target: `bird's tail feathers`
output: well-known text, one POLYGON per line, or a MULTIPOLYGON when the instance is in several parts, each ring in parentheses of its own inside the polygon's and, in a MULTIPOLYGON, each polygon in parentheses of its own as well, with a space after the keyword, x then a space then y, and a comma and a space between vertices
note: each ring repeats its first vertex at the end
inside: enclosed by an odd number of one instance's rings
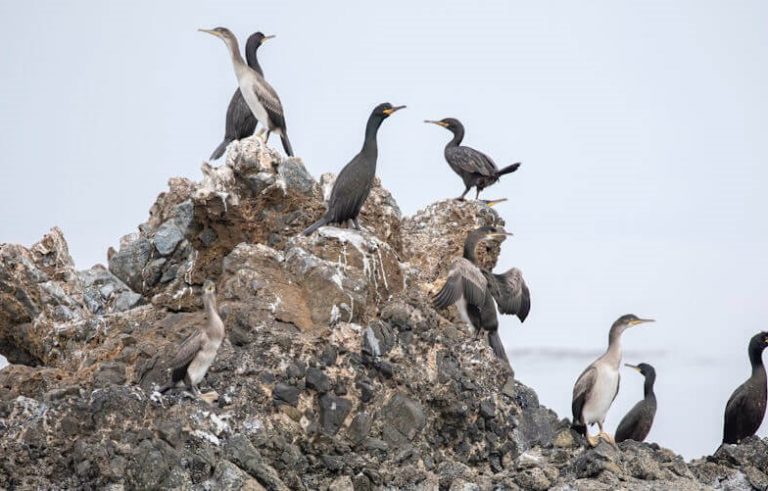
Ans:
POLYGON ((497 331, 488 331, 488 340, 489 344, 493 350, 496 357, 503 361, 509 366, 509 362, 506 353, 499 335, 497 331))
POLYGON ((224 139, 214 151, 211 155, 209 159, 210 160, 216 160, 220 158, 224 153, 226 149, 231 141, 232 140, 224 139))
POLYGON ((329 221, 327 217, 328 216, 324 216, 303 231, 303 235, 308 236, 310 235, 316 230, 322 226, 326 225, 329 221))
POLYGON ((500 176, 514 172, 520 167, 521 163, 519 162, 518 162, 505 167, 501 169, 497 172, 497 176, 500 176))
POLYGON ((289 157, 293 157, 294 153, 290 142, 286 132, 281 133, 281 141, 285 152, 289 157))

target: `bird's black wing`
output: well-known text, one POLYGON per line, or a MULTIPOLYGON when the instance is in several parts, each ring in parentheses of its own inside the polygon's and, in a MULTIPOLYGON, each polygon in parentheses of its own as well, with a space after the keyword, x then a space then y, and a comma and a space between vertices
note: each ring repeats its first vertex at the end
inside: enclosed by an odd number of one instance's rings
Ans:
POLYGON ((225 139, 232 141, 239 140, 253 135, 257 125, 257 121, 238 88, 235 91, 230 101, 227 112, 225 130, 225 139))
POLYGON ((497 166, 490 157, 470 147, 461 146, 451 147, 446 149, 446 157, 454 165, 458 167, 465 172, 478 175, 478 176, 491 177, 495 176, 497 170, 497 166))
POLYGON ((724 420, 724 430, 723 443, 737 443, 742 439, 752 435, 756 432, 760 425, 764 416, 766 407, 765 395, 760 396, 748 380, 737 388, 733 393, 729 399, 726 406, 724 420))
POLYGON ((329 217, 331 222, 340 222, 357 217, 372 188, 375 175, 375 162, 368 162, 362 154, 358 154, 341 171, 335 181, 328 204, 329 217))
POLYGON ((516 268, 513 268, 501 274, 496 274, 488 272, 484 272, 488 281, 489 289, 497 304, 499 311, 503 314, 517 315, 521 322, 524 322, 530 310, 530 293, 520 270, 516 268))
POLYGON ((172 382, 175 383, 183 379, 189 365, 193 360, 201 348, 203 340, 203 333, 198 331, 191 334, 180 344, 175 356, 170 363, 170 367, 172 371, 172 382))
POLYGON ((594 387, 597 375, 597 369, 594 365, 590 365, 578 378, 574 386, 572 400, 572 406, 573 424, 582 423, 582 414, 583 408, 594 387))
POLYGON ((615 435, 615 439, 616 443, 629 439, 636 441, 643 441, 650 431, 655 413, 655 409, 645 400, 641 400, 623 417, 618 426, 615 435))
POLYGON ((435 307, 439 309, 443 309, 455 303, 462 297, 471 305, 482 305, 485 299, 487 288, 487 281, 481 270, 470 261, 462 257, 454 260, 445 283, 433 300, 435 307))

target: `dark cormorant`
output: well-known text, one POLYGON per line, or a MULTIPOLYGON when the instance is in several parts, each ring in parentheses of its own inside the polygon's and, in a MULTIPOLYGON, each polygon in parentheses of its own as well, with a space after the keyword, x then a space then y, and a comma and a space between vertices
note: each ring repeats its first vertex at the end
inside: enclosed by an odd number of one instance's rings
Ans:
POLYGON ((279 97, 273 87, 256 71, 247 65, 241 56, 237 40, 230 30, 222 27, 218 27, 211 30, 200 29, 201 32, 205 32, 222 39, 228 47, 241 94, 255 117, 267 132, 264 143, 268 141, 270 134, 274 131, 280 135, 285 151, 290 157, 294 154, 288 137, 284 113, 279 97))
POLYGON ((749 358, 752 369, 751 376, 734 391, 727 403, 725 411, 723 443, 734 444, 756 433, 762 422, 765 414, 767 394, 766 383, 766 371, 762 359, 762 353, 768 344, 768 332, 760 332, 751 338, 748 349, 749 358))
POLYGON ((627 440, 633 440, 639 442, 644 441, 651 429, 657 408, 657 400, 653 389, 656 376, 655 369, 650 365, 643 362, 636 366, 628 364, 624 365, 638 371, 645 377, 644 388, 644 398, 635 405, 622 419, 617 428, 615 436, 615 442, 621 442, 627 440))
MULTIPOLYGON (((211 155, 210 160, 215 160, 221 157, 230 143, 237 140, 251 136, 254 132, 257 125, 257 121, 244 99, 238 87, 233 94, 228 107, 226 115, 224 139, 211 155)), ((248 66, 263 76, 263 71, 258 61, 257 52, 260 46, 267 40, 276 37, 273 35, 266 36, 260 32, 256 32, 248 38, 245 49, 246 61, 248 66)))
POLYGON ((188 336, 179 346, 173 359, 170 363, 171 372, 171 382, 159 390, 162 394, 173 387, 184 386, 192 390, 195 396, 200 396, 200 392, 197 386, 202 381, 213 362, 224 337, 224 325, 218 313, 216 303, 216 291, 215 284, 207 279, 203 287, 203 301, 207 317, 207 322, 204 327, 188 336))
POLYGON ((444 309, 452 305, 456 305, 462 319, 474 328, 476 337, 482 331, 487 331, 488 341, 497 357, 509 364, 504 348, 498 333, 497 307, 502 314, 516 315, 521 322, 525 321, 530 309, 530 293, 519 269, 513 268, 502 274, 495 274, 480 267, 476 255, 476 248, 481 241, 492 240, 503 240, 510 234, 500 227, 484 226, 469 233, 464 246, 463 257, 454 260, 444 285, 434 298, 433 303, 436 308, 444 309))
POLYGON ((578 378, 574 386, 572 402, 573 428, 586 437, 589 445, 596 446, 600 438, 613 442, 611 436, 604 432, 603 425, 609 409, 618 393, 620 378, 619 370, 622 354, 620 339, 623 332, 628 328, 643 323, 654 321, 650 319, 641 319, 632 314, 627 314, 614 321, 609 333, 609 346, 604 354, 587 367, 578 378), (594 438, 589 436, 587 427, 594 423, 598 424, 600 433, 594 438))
POLYGON ((364 141, 362 149, 341 171, 336 179, 332 189, 326 213, 317 221, 303 231, 303 235, 309 235, 321 226, 333 223, 344 224, 350 219, 356 229, 361 230, 357 218, 360 211, 372 188, 375 175, 378 154, 377 141, 377 132, 383 121, 396 111, 406 106, 393 106, 388 103, 383 103, 375 107, 367 122, 364 141))
POLYGON ((455 137, 446 145, 444 152, 445 158, 452 170, 462 178, 466 189, 458 199, 463 200, 465 196, 474 185, 476 189, 476 200, 482 190, 498 181, 501 176, 516 171, 521 164, 515 163, 499 169, 490 157, 470 147, 460 145, 464 137, 464 128, 461 122, 454 118, 446 118, 439 121, 424 121, 441 126, 451 131, 455 137))

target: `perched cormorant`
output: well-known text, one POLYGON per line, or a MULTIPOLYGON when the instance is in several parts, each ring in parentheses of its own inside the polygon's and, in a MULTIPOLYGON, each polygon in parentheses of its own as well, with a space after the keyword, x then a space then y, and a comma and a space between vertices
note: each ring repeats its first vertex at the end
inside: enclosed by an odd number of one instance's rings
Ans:
POLYGON ((490 157, 470 147, 460 145, 464 137, 464 128, 461 122, 454 118, 446 118, 439 121, 426 120, 425 122, 441 126, 451 131, 455 137, 446 145, 444 152, 445 158, 452 170, 462 178, 466 189, 458 199, 463 200, 465 196, 474 185, 476 189, 476 200, 482 190, 498 181, 501 176, 516 171, 521 164, 515 163, 500 169, 496 165, 490 157))
POLYGON ((751 338, 748 349, 749 358, 752 369, 751 376, 733 392, 727 403, 725 411, 723 443, 733 444, 755 434, 762 422, 765 414, 767 394, 766 383, 766 371, 762 359, 762 353, 768 344, 768 332, 760 332, 751 338))
POLYGON ((304 230, 303 234, 307 236, 323 225, 334 223, 343 224, 350 220, 356 229, 361 230, 357 218, 360 211, 372 188, 376 170, 378 152, 377 143, 377 132, 383 121, 396 111, 406 106, 393 106, 388 103, 382 103, 375 107, 369 118, 366 126, 365 137, 362 149, 341 171, 335 181, 332 189, 326 213, 320 219, 304 230))
MULTIPOLYGON (((224 139, 211 155, 210 160, 215 160, 221 157, 230 143, 237 140, 251 136, 254 132, 258 123, 244 99, 238 87, 232 95, 226 114, 224 139)), ((260 32, 256 32, 248 38, 245 49, 246 62, 249 67, 263 76, 263 71, 258 61, 257 52, 260 46, 267 40, 276 37, 272 35, 267 36, 260 32)))
POLYGON ((619 442, 630 439, 639 442, 644 441, 651 429, 657 408, 657 400, 653 389, 656 376, 655 369, 650 365, 643 362, 636 366, 628 364, 624 365, 638 371, 645 377, 644 388, 644 398, 635 405, 622 419, 617 428, 614 441, 619 442))
POLYGON ((643 323, 654 321, 650 319, 641 319, 632 314, 625 314, 614 322, 609 333, 609 346, 604 354, 587 367, 577 380, 574 387, 572 402, 573 428, 586 437, 589 444, 595 446, 601 437, 610 442, 614 440, 604 430, 603 425, 608 411, 618 393, 620 378, 619 370, 622 354, 620 339, 623 332, 628 328, 643 323), (594 439, 588 434, 587 427, 594 423, 598 424, 600 432, 594 439))
POLYGON ((213 362, 224 337, 224 325, 218 313, 216 303, 216 291, 215 284, 207 279, 203 287, 203 301, 207 317, 207 323, 203 328, 187 337, 180 345, 175 356, 169 365, 172 371, 171 382, 160 389, 161 393, 178 386, 185 386, 193 391, 194 395, 199 396, 200 392, 197 386, 202 381, 213 362))
POLYGON ((265 140, 265 144, 268 140, 270 135, 273 131, 280 135, 286 155, 293 156, 293 151, 288 137, 284 113, 279 97, 273 87, 264 79, 262 75, 247 65, 241 56, 237 40, 231 31, 222 27, 218 27, 211 30, 198 29, 202 32, 208 33, 222 39, 227 46, 229 50, 240 91, 246 103, 259 123, 268 131, 265 140))
POLYGON ((495 274, 480 267, 476 255, 476 248, 480 242, 488 240, 503 240, 510 234, 500 227, 483 226, 469 233, 464 245, 463 257, 455 259, 451 267, 445 284, 433 299, 434 306, 439 309, 444 309, 452 305, 456 305, 462 319, 474 328, 476 337, 482 331, 487 331, 488 341, 497 357, 509 364, 504 348, 498 333, 498 325, 497 308, 503 314, 515 315, 524 323, 530 309, 530 293, 519 269, 513 268, 502 274, 495 274))

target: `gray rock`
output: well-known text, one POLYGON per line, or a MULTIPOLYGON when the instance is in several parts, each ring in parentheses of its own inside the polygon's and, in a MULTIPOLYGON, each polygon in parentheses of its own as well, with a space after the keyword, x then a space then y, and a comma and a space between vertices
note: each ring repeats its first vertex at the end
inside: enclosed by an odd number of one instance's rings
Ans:
POLYGON ((119 294, 116 298, 113 305, 113 310, 119 312, 126 311, 137 306, 142 302, 143 298, 140 294, 130 291, 126 291, 119 294))
POLYGON ((347 431, 347 434, 350 440, 354 445, 358 445, 363 442, 370 432, 373 422, 373 415, 365 411, 364 411, 357 414, 353 419, 347 431))
POLYGON ((386 418, 383 430, 385 440, 392 445, 397 445, 405 443, 413 439, 426 425, 426 417, 422 407, 418 402, 399 393, 395 393, 389 400, 384 408, 383 417, 386 418))
POLYGON ((135 240, 124 244, 120 249, 109 261, 109 269, 113 274, 127 285, 133 290, 139 292, 143 292, 143 269, 148 262, 150 258, 152 246, 146 238, 140 237, 135 240))
POLYGON ((256 479, 268 489, 272 490, 285 491, 289 489, 281 479, 279 473, 273 468, 267 464, 259 452, 244 435, 235 435, 227 441, 224 452, 228 459, 233 462, 240 468, 256 479))
POLYGON ((323 394, 331 390, 331 383, 329 377, 321 370, 315 367, 309 367, 306 371, 306 387, 316 391, 319 393, 323 394))
POLYGON ((332 394, 325 394, 319 398, 319 423, 323 432, 330 435, 334 435, 339 431, 351 409, 352 405, 349 400, 332 394))
POLYGON ((184 235, 182 231, 175 222, 174 220, 168 220, 161 225, 156 231, 153 239, 155 247, 160 254, 164 256, 170 255, 176 248, 180 242, 184 239, 184 235))
POLYGON ((94 378, 97 385, 101 386, 116 385, 123 385, 126 381, 126 371, 124 363, 114 362, 104 362, 99 368, 94 378))
POLYGON ((278 175, 284 179, 287 188, 292 188, 301 193, 310 193, 316 183, 312 177, 307 171, 300 159, 296 158, 286 158, 278 167, 278 175))
POLYGON ((300 394, 300 390, 293 386, 280 382, 278 382, 275 386, 273 393, 273 396, 276 400, 281 401, 295 407, 298 405, 299 398, 300 394))

